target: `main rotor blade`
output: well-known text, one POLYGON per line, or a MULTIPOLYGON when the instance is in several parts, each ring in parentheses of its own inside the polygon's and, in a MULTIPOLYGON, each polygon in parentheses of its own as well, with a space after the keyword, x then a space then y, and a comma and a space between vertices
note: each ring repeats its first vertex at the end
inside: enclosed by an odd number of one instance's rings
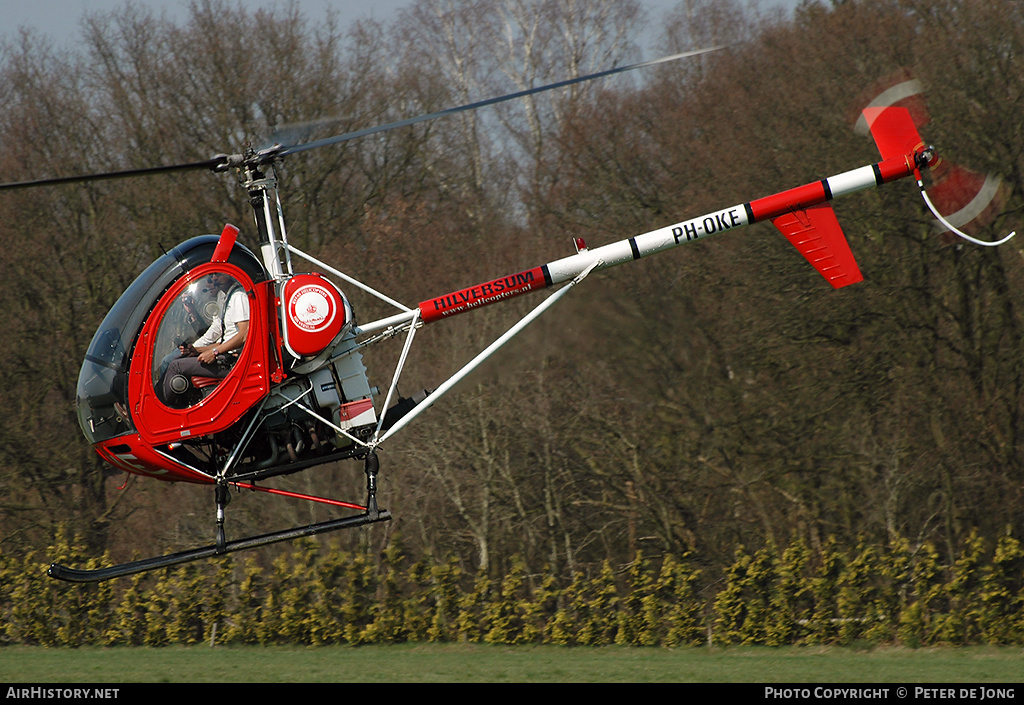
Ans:
POLYGON ((338 143, 458 113, 472 110, 583 82, 658 64, 712 52, 726 47, 723 45, 676 54, 638 63, 605 70, 587 75, 513 93, 435 112, 351 132, 298 145, 287 146, 274 152, 275 156, 284 156, 338 143))
POLYGON ((162 174, 199 169, 221 170, 246 163, 261 163, 284 156, 338 143, 426 121, 461 112, 473 110, 503 102, 637 69, 720 50, 725 46, 716 46, 667 56, 656 59, 610 69, 448 109, 297 145, 274 147, 249 155, 219 155, 203 161, 145 168, 6 183, 0 184, 0 191, 162 174))
POLYGON ((215 169, 225 166, 228 162, 228 158, 222 155, 204 161, 129 170, 88 174, 65 177, 52 178, 0 184, 0 191, 34 187, 75 183, 161 174, 182 171, 204 169, 215 169))

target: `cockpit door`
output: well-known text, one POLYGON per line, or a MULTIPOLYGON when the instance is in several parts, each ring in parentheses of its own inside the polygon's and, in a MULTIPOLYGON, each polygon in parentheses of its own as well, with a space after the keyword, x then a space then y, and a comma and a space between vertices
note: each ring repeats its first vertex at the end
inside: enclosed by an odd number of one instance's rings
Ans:
POLYGON ((150 443, 170 442, 219 432, 231 426, 268 393, 270 382, 269 366, 270 350, 268 319, 272 311, 269 282, 255 284, 242 269, 226 262, 213 262, 194 268, 171 286, 158 301, 142 330, 131 360, 129 379, 129 396, 132 406, 132 416, 142 437, 150 443), (178 357, 178 345, 195 341, 211 327, 230 325, 223 319, 228 296, 243 296, 249 308, 249 324, 245 343, 220 380, 201 379, 206 375, 194 375, 182 382, 193 387, 173 399, 164 393, 162 385, 171 362, 178 357), (212 285, 214 281, 229 281, 219 291, 212 285))

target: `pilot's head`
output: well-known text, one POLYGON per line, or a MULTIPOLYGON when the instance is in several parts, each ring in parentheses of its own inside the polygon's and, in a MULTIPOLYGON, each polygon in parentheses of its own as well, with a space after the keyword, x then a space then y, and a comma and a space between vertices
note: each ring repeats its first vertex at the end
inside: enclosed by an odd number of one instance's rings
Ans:
POLYGON ((224 292, 228 291, 234 282, 234 278, 229 275, 222 272, 215 272, 210 274, 207 278, 210 286, 218 290, 224 292))

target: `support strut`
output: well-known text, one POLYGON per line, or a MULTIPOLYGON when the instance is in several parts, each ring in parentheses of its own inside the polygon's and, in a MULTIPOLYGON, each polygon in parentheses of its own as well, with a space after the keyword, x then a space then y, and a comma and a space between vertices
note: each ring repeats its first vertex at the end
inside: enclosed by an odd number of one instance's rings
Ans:
POLYGON ((226 537, 224 528, 225 518, 225 509, 230 500, 230 494, 228 486, 226 483, 219 481, 215 488, 216 516, 216 543, 217 553, 223 553, 226 545, 226 537))
POLYGON ((376 499, 376 494, 377 484, 376 480, 379 469, 379 460, 375 451, 371 449, 365 458, 365 473, 367 477, 367 503, 366 510, 368 516, 375 517, 379 515, 376 499))

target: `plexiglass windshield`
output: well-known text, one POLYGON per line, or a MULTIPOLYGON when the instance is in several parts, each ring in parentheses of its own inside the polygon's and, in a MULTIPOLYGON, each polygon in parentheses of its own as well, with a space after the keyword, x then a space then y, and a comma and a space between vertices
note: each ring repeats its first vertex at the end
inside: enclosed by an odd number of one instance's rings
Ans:
POLYGON ((177 260, 168 253, 145 270, 126 291, 104 319, 89 347, 80 372, 77 390, 77 403, 80 426, 89 441, 93 443, 130 432, 132 428, 127 413, 127 375, 130 350, 150 308, 162 289, 161 283, 169 278, 172 282, 178 266, 177 260))
MULTIPOLYGON (((131 411, 128 398, 128 371, 133 347, 149 313, 160 297, 177 279, 196 266, 210 261, 218 239, 213 234, 194 238, 173 249, 148 267, 125 292, 104 319, 89 347, 80 374, 77 389, 77 407, 80 426, 91 444, 134 431, 130 418, 131 411)), ((258 282, 264 278, 262 266, 250 251, 236 244, 229 261, 240 264, 258 282)))
POLYGON ((179 409, 202 400, 202 396, 185 395, 191 388, 187 380, 193 376, 206 377, 222 377, 237 358, 239 348, 226 355, 219 355, 215 361, 200 367, 193 366, 194 360, 176 360, 196 357, 199 351, 227 340, 238 333, 238 320, 248 320, 248 299, 242 283, 226 272, 214 271, 201 277, 186 286, 167 309, 159 323, 153 347, 152 380, 158 395, 165 404, 179 409), (176 376, 184 380, 179 390, 171 380, 176 376))

